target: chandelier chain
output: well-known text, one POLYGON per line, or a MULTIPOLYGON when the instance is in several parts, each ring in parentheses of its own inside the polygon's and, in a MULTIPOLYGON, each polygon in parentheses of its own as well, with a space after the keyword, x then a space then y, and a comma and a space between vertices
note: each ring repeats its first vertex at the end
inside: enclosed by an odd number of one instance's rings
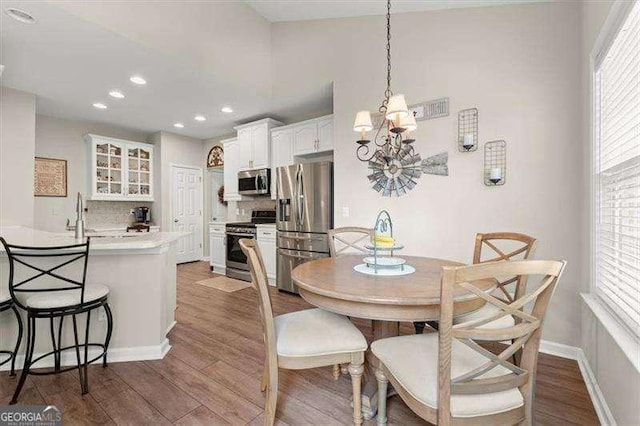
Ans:
POLYGON ((387 53, 387 89, 385 93, 385 97, 388 98, 392 96, 391 87, 391 26, 390 19, 391 1, 389 0, 387 2, 387 13, 386 17, 387 21, 387 43, 386 47, 387 53))

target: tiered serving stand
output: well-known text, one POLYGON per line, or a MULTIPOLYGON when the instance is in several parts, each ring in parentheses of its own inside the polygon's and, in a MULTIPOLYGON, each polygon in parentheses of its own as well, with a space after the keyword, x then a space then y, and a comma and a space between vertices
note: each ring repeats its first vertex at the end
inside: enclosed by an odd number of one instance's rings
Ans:
POLYGON ((364 246, 372 252, 374 256, 368 256, 363 259, 364 264, 356 265, 354 269, 358 272, 370 275, 379 275, 392 276, 407 275, 415 272, 415 268, 407 264, 404 259, 395 256, 395 252, 404 249, 403 245, 394 243, 392 246, 382 246, 377 243, 377 237, 382 236, 393 238, 393 224, 389 214, 385 209, 378 214, 374 228, 374 235, 373 242, 364 246))

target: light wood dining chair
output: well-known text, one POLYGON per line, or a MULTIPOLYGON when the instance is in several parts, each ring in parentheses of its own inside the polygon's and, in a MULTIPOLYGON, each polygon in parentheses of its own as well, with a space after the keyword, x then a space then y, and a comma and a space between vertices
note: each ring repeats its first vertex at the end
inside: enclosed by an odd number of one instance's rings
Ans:
MULTIPOLYGON (((473 263, 477 264, 500 261, 528 260, 533 256, 536 245, 536 239, 525 234, 513 233, 478 233, 476 236, 473 263)), ((509 304, 525 293, 527 284, 526 276, 509 276, 498 278, 497 286, 492 295, 504 303, 509 304)), ((499 310, 494 305, 486 303, 480 310, 453 319, 455 324, 489 316, 494 314, 499 310)), ((506 327, 514 325, 516 320, 513 316, 507 315, 485 325, 485 327, 506 327)))
POLYGON ((387 338, 372 342, 371 349, 380 362, 376 375, 378 386, 378 425, 386 424, 386 398, 389 381, 403 400, 414 412, 427 421, 438 425, 533 424, 533 407, 536 367, 543 322, 550 299, 566 265, 565 261, 520 260, 507 262, 496 262, 460 267, 444 267, 441 282, 440 332, 387 338), (535 289, 507 304, 473 285, 474 281, 505 276, 542 276, 535 289), (453 299, 471 294, 498 308, 493 315, 453 325, 454 309, 453 299), (482 326, 505 316, 515 316, 518 320, 515 325, 502 328, 486 328, 482 326), (482 347, 478 342, 501 342, 506 340, 514 342, 496 354, 482 347), (514 353, 522 348, 521 364, 515 365, 509 361, 514 353), (524 312, 521 308, 528 303, 534 304, 531 313, 524 312))
MULTIPOLYGON (((473 264, 477 264, 498 261, 528 260, 534 255, 537 239, 524 234, 508 232, 499 232, 497 233, 480 233, 476 234, 473 258, 473 264)), ((526 290, 526 279, 520 279, 516 276, 513 277, 500 277, 494 295, 506 303, 510 303, 526 290)), ((487 316, 495 312, 494 306, 486 303, 482 308, 459 318, 454 319, 454 323, 487 316)), ((506 316, 486 326, 509 326, 514 324, 515 320, 510 316, 506 316)), ((421 333, 424 328, 424 323, 414 323, 417 335, 421 333)), ((434 321, 427 322, 434 329, 438 329, 438 323, 434 321)))
POLYGON ((331 257, 335 257, 346 254, 363 254, 367 255, 372 252, 364 246, 371 241, 373 234, 373 229, 361 227, 340 227, 328 231, 329 248, 331 257))
POLYGON ((284 314, 274 318, 264 265, 260 252, 254 239, 241 239, 240 245, 248 260, 252 278, 252 284, 258 295, 258 302, 263 328, 266 357, 261 388, 266 394, 264 421, 265 425, 274 425, 278 392, 278 368, 295 370, 314 368, 347 363, 352 382, 354 409, 353 420, 356 425, 362 424, 363 419, 361 405, 361 387, 365 352, 368 346, 364 336, 346 317, 319 309, 311 309, 284 314))
MULTIPOLYGON (((341 227, 329 230, 327 235, 329 244, 330 257, 334 258, 342 255, 355 254, 370 255, 371 251, 366 248, 366 244, 371 242, 375 231, 371 228, 359 227, 341 227)), ((344 375, 348 374, 348 366, 344 365, 333 365, 333 376, 335 380, 338 380, 341 374, 344 375)))

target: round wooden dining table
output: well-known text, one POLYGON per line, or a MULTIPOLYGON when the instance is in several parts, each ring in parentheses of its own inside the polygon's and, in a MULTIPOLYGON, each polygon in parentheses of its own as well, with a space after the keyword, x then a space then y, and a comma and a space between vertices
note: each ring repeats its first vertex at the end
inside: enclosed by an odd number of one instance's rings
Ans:
MULTIPOLYGON (((439 319, 440 311, 440 291, 442 266, 463 266, 462 263, 442 259, 407 256, 401 256, 407 264, 415 268, 415 272, 402 276, 370 275, 355 271, 354 266, 364 263, 362 255, 346 255, 334 258, 325 258, 307 262, 296 267, 292 272, 292 280, 297 284, 300 295, 309 303, 325 310, 348 316, 372 320, 373 340, 399 335, 399 322, 433 321, 439 319)), ((368 375, 363 392, 363 415, 368 419, 372 418, 377 410, 377 383, 370 378, 378 363, 370 350, 367 354, 368 375)), ((454 315, 459 315, 479 309, 485 302, 481 299, 470 295, 459 288, 457 296, 454 292, 454 315)), ((484 291, 489 291, 496 286, 495 280, 485 280, 473 283, 484 291)))

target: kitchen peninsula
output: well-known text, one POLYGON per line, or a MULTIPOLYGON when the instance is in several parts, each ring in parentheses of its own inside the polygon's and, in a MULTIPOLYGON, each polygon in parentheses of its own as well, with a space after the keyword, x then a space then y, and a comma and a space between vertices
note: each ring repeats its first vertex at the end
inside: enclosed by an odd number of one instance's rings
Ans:
MULTIPOLYGON (((106 285, 110 289, 109 304, 113 313, 114 325, 109 351, 109 362, 163 358, 170 348, 167 333, 175 325, 174 313, 176 306, 176 242, 183 234, 170 232, 92 235, 91 240, 86 283, 106 285)), ((28 246, 62 246, 76 243, 72 233, 51 233, 20 226, 10 227, 0 227, 0 235, 13 244, 28 246)), ((38 325, 35 354, 49 352, 51 344, 47 321, 41 320, 38 325)), ((92 317, 90 336, 92 342, 104 341, 106 330, 106 321, 102 311, 96 312, 97 320, 92 317)), ((0 341, 14 341, 16 329, 14 322, 8 315, 0 320, 0 341)), ((0 246, 0 282, 8 283, 8 261, 4 249, 0 246)), ((62 357, 63 364, 71 365, 75 364, 75 353, 68 351, 62 357)), ((71 321, 67 322, 63 340, 72 341, 71 321)), ((60 270, 69 276, 77 272, 70 266, 60 270)), ((34 272, 21 268, 15 272, 30 277, 34 272)), ((44 360, 37 367, 51 366, 52 360, 44 360)), ((9 291, 4 284, 0 289, 0 296, 9 291)), ((84 325, 84 320, 80 318, 80 324, 84 325)), ((82 265, 73 264, 76 269, 82 265)), ((42 283, 46 285, 46 280, 42 278, 42 283)))

